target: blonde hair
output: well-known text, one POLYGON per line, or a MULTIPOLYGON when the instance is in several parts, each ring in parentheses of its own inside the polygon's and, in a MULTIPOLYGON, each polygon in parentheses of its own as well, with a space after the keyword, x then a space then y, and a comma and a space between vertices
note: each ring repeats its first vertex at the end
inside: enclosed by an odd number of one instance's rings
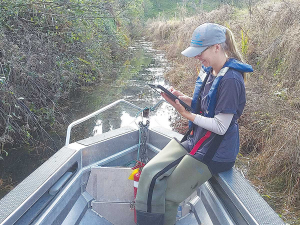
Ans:
POLYGON ((229 58, 230 57, 235 58, 243 62, 244 61, 242 56, 238 49, 232 32, 226 26, 226 41, 223 43, 221 45, 223 49, 229 58))
MULTIPOLYGON (((224 51, 228 57, 237 59, 238 60, 242 62, 244 62, 244 60, 241 54, 238 49, 232 32, 226 26, 226 32, 225 37, 226 35, 226 41, 223 43, 221 43, 221 46, 224 51)), ((245 82, 247 80, 246 78, 246 74, 242 73, 245 82)))

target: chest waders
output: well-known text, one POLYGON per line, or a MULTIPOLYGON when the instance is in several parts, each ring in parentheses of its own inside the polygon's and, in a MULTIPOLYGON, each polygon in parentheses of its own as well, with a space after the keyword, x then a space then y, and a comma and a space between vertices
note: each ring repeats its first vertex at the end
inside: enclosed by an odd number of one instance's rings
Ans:
MULTIPOLYGON (((211 132, 209 130, 196 144, 190 153, 175 139, 173 139, 153 158, 144 167, 140 177, 136 199, 137 225, 174 225, 176 222, 176 215, 179 204, 192 194, 200 186, 212 177, 210 170, 206 164, 211 161, 215 153, 223 139, 224 135, 216 135, 202 161, 200 161, 193 156, 201 146, 211 136, 211 132)), ((208 75, 207 75, 200 89, 198 97, 198 115, 201 110, 199 106, 201 103, 201 92, 203 89, 207 80, 208 75)), ((190 135, 191 130, 184 136, 183 141, 190 135)), ((224 71, 223 69, 224 75, 228 68, 224 71)))

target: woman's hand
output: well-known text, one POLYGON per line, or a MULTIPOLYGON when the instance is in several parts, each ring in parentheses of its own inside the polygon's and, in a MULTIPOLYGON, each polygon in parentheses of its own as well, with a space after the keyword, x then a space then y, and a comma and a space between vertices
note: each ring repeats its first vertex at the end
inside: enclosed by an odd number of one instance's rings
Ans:
POLYGON ((191 106, 192 98, 189 97, 185 95, 181 92, 177 90, 176 90, 171 86, 168 90, 173 94, 179 98, 180 100, 184 101, 187 105, 191 106))
MULTIPOLYGON (((186 111, 185 107, 181 105, 178 99, 177 98, 174 102, 171 98, 170 99, 166 93, 162 92, 161 94, 164 99, 168 102, 184 117, 192 121, 195 119, 195 115, 187 111, 186 111)), ((180 91, 177 91, 171 87, 169 90, 173 94, 182 100, 184 100, 180 98, 184 96, 180 91)), ((188 98, 190 97, 185 96, 188 98)))
POLYGON ((161 94, 163 98, 173 106, 180 114, 184 113, 184 111, 186 111, 184 107, 180 104, 179 100, 177 98, 174 102, 171 98, 170 99, 166 93, 162 92, 161 94))

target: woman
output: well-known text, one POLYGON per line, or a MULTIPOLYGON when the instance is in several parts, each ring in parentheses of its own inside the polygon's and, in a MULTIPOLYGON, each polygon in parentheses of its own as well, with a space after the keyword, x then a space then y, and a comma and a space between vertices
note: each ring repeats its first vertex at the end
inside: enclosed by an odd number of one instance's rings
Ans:
POLYGON ((206 23, 196 28, 193 33, 190 46, 181 53, 188 57, 194 57, 202 62, 202 68, 196 82, 193 99, 172 88, 168 89, 176 96, 192 107, 192 112, 186 111, 177 99, 174 103, 165 93, 161 94, 182 116, 190 120, 190 130, 181 143, 174 139, 146 165, 141 174, 136 201, 137 221, 138 225, 164 225, 175 225, 178 205, 190 195, 202 184, 209 179, 212 175, 232 168, 239 150, 239 136, 237 120, 241 115, 246 102, 244 80, 244 73, 253 71, 251 66, 243 63, 235 44, 234 38, 230 30, 218 24, 206 23))

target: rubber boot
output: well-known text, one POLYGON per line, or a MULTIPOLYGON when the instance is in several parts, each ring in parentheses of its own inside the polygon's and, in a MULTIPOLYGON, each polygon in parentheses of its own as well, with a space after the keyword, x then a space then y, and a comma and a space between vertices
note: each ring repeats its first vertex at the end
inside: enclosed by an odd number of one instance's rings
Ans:
POLYGON ((136 210, 137 220, 137 225, 163 225, 164 223, 164 214, 162 213, 150 213, 138 210, 136 210))

